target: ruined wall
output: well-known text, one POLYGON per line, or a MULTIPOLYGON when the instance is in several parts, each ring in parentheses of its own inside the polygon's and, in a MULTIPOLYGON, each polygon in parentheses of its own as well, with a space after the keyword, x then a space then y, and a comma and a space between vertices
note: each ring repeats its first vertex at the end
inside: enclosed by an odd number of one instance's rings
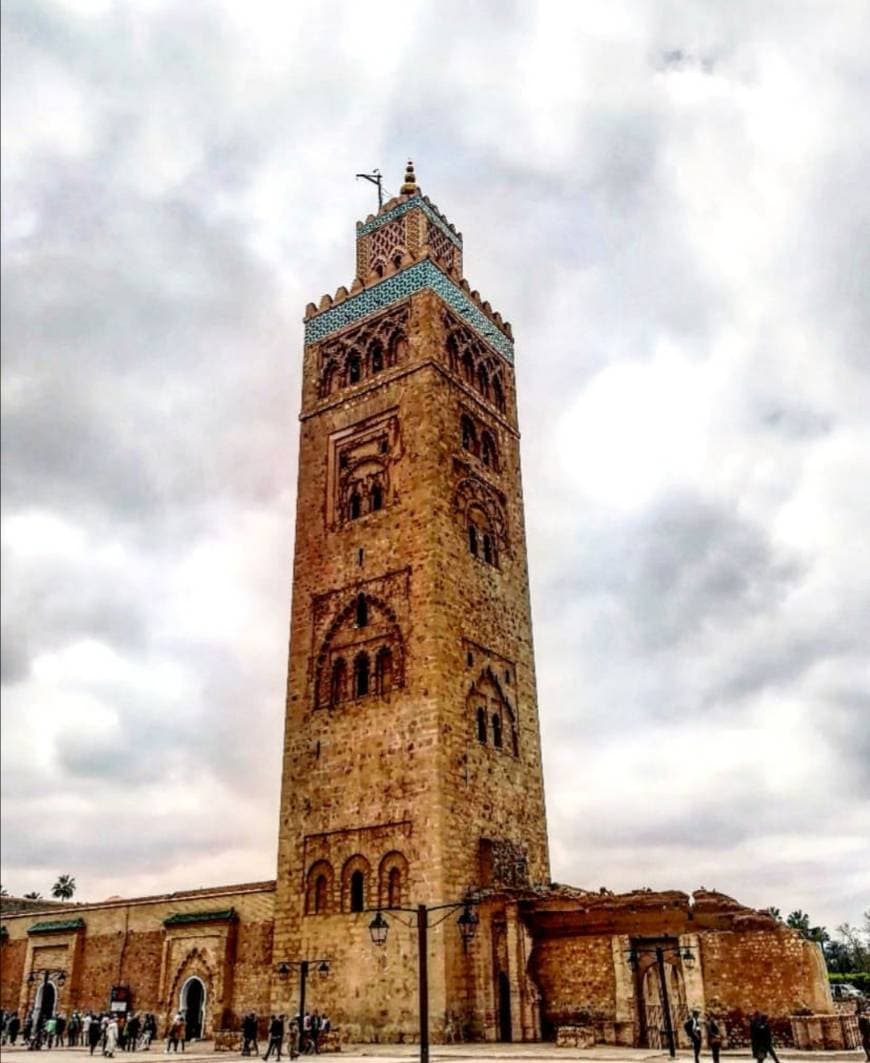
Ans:
POLYGON ((764 1012, 773 1020, 775 1037, 782 1043, 791 1043, 791 1029, 787 1017, 806 1008, 817 1014, 833 1012, 833 1003, 820 947, 801 938, 796 931, 782 927, 765 931, 755 930, 707 933, 702 936, 702 967, 707 1007, 725 1014, 730 1044, 748 1044, 748 1020, 755 1009, 764 1012))
POLYGON ((532 956, 532 972, 542 995, 544 1028, 545 1035, 556 1025, 566 1022, 573 1022, 577 1013, 586 1013, 594 1017, 601 1016, 613 1020, 616 1016, 616 978, 610 937, 567 937, 561 938, 549 938, 536 943, 532 956))

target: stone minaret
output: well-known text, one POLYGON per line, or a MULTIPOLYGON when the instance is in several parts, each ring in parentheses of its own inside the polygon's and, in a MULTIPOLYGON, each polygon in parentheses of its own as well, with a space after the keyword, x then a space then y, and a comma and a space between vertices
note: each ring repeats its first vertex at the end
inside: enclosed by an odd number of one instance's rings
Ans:
MULTIPOLYGON (((416 937, 388 908, 455 900, 471 889, 498 891, 547 881, 549 872, 530 612, 511 328, 462 276, 462 236, 419 189, 410 163, 399 195, 357 227, 356 280, 306 308, 296 532, 273 961, 329 958, 331 975, 308 986, 311 1007, 323 1007, 356 1038, 416 1034, 416 937), (393 927, 384 949, 372 946, 367 926, 379 906, 393 927)), ((485 1030, 485 1001, 492 1005, 498 959, 486 918, 471 950, 464 954, 453 917, 430 934, 430 979, 433 1040, 448 1008, 485 1030)), ((274 978, 272 1001, 277 1010, 295 1011, 297 982, 274 978)))

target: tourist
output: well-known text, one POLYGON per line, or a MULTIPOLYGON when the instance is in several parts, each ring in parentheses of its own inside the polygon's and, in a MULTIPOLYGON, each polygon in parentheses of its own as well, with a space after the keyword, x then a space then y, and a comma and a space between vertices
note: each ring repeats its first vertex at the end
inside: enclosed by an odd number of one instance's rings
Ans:
POLYGON ((46 1044, 46 1048, 50 1050, 53 1047, 57 1030, 57 1019, 54 1015, 48 1017, 44 1024, 44 1031, 46 1044))
POLYGON ((273 1048, 275 1048, 277 1059, 281 1060, 281 1052, 285 1029, 284 1024, 285 1015, 281 1014, 280 1016, 272 1016, 269 1028, 269 1041, 266 1053, 262 1060, 266 1060, 271 1056, 273 1048))
POLYGON ((20 1029, 20 1020, 17 1011, 12 1013, 7 1022, 6 1031, 6 1037, 9 1044, 15 1046, 17 1038, 20 1029))
POLYGON ((146 1013, 144 1025, 143 1050, 147 1051, 150 1050, 150 1046, 152 1042, 157 1036, 157 1024, 156 1017, 151 1013, 146 1013))
POLYGON ((870 1062, 870 1005, 865 1003, 861 1011, 858 1016, 858 1026, 862 1045, 865 1052, 865 1059, 870 1062))
POLYGON ((684 1023, 684 1029, 691 1042, 695 1063, 699 1063, 702 1041, 702 1030, 700 1020, 700 1013, 698 1009, 693 1009, 690 1015, 684 1023))
POLYGON ((174 1050, 177 1054, 179 1039, 179 1018, 177 1015, 170 1023, 167 1034, 167 1053, 174 1050))
POLYGON ((242 1024, 242 1035, 243 1039, 242 1056, 250 1056, 253 1052, 254 1056, 259 1054, 257 1039, 257 1019, 255 1013, 251 1012, 244 1016, 242 1024))
POLYGON ((141 1022, 137 1014, 133 1013, 130 1017, 126 1025, 125 1032, 125 1047, 126 1051, 134 1051, 137 1047, 137 1043, 140 1030, 141 1022))
POLYGON ((775 1063, 779 1063, 772 1041, 772 1032, 766 1015, 756 1011, 753 1016, 750 1023, 750 1037, 753 1057, 761 1063, 769 1054, 775 1063))
POLYGON ((311 1044, 312 1028, 312 1018, 310 1013, 306 1011, 302 1019, 302 1035, 300 1052, 304 1052, 308 1051, 311 1044))
POLYGON ((102 1039, 102 1026, 100 1020, 94 1015, 90 1015, 88 1026, 88 1041, 90 1056, 94 1054, 95 1049, 102 1039))
POLYGON ((315 1054, 319 1053, 319 1039, 322 1027, 320 1014, 316 1010, 311 1017, 311 1032, 313 1049, 315 1054))
POLYGON ((58 1046, 63 1047, 64 1043, 64 1035, 66 1030, 67 1024, 65 1016, 63 1013, 57 1013, 56 1020, 55 1043, 58 1046))
POLYGON ((709 1013, 706 1023, 708 1043, 712 1055, 713 1063, 719 1063, 720 1057, 720 1053, 723 1041, 722 1029, 718 1020, 714 1013, 709 1013))
POLYGON ((114 1016, 107 1022, 105 1034, 105 1042, 103 1051, 104 1057, 113 1058, 118 1044, 119 1032, 118 1022, 114 1016))
POLYGON ((177 1017, 178 1021, 178 1040, 181 1045, 182 1052, 185 1052, 186 1040, 186 1021, 184 1013, 180 1012, 177 1017))

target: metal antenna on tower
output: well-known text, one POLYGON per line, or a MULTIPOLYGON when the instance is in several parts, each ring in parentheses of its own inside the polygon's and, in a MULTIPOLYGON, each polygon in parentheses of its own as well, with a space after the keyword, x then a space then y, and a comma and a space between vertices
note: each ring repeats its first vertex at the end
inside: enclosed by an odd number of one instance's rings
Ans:
POLYGON ((380 170, 376 168, 370 174, 366 173, 359 173, 355 175, 357 179, 362 178, 377 186, 378 194, 378 206, 380 211, 383 205, 383 197, 382 176, 380 170))

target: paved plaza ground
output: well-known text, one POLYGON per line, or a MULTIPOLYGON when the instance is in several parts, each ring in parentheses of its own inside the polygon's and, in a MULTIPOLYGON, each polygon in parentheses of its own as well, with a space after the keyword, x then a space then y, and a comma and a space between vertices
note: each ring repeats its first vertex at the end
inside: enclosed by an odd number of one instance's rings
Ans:
MULTIPOLYGON (((560 1061, 594 1061, 598 1063, 642 1063, 649 1060, 664 1063, 669 1059, 666 1051, 599 1046, 589 1049, 556 1048, 552 1043, 471 1043, 456 1045, 435 1045, 430 1048, 430 1063, 448 1063, 479 1060, 483 1063, 498 1063, 502 1061, 534 1061, 538 1063, 556 1063, 560 1061)), ((120 1063, 166 1063, 180 1058, 186 1063, 207 1060, 213 1063, 240 1059, 239 1053, 227 1051, 215 1052, 212 1041, 190 1044, 184 1053, 167 1053, 159 1046, 146 1052, 118 1052, 114 1058, 120 1063)), ((419 1045, 377 1045, 345 1045, 340 1054, 328 1054, 326 1058, 337 1058, 343 1063, 365 1063, 374 1059, 385 1063, 408 1063, 419 1056, 419 1045)), ((777 1051, 781 1063, 862 1063, 864 1056, 863 1050, 828 1052, 807 1052, 784 1048, 777 1051)), ((86 1048, 59 1048, 43 1051, 41 1057, 45 1063, 60 1063, 63 1057, 71 1056, 80 1063, 84 1063, 89 1054, 86 1048)), ((2 1046, 0 1058, 11 1060, 18 1056, 17 1063, 23 1063, 27 1048, 2 1046)), ((753 1063, 748 1050, 722 1051, 722 1058, 730 1063, 740 1059, 753 1063)), ((677 1052, 679 1063, 692 1063, 692 1052, 684 1050, 677 1052)), ((711 1063, 710 1055, 704 1052, 701 1063, 711 1063)), ((98 1050, 92 1058, 103 1063, 103 1058, 98 1050)))

